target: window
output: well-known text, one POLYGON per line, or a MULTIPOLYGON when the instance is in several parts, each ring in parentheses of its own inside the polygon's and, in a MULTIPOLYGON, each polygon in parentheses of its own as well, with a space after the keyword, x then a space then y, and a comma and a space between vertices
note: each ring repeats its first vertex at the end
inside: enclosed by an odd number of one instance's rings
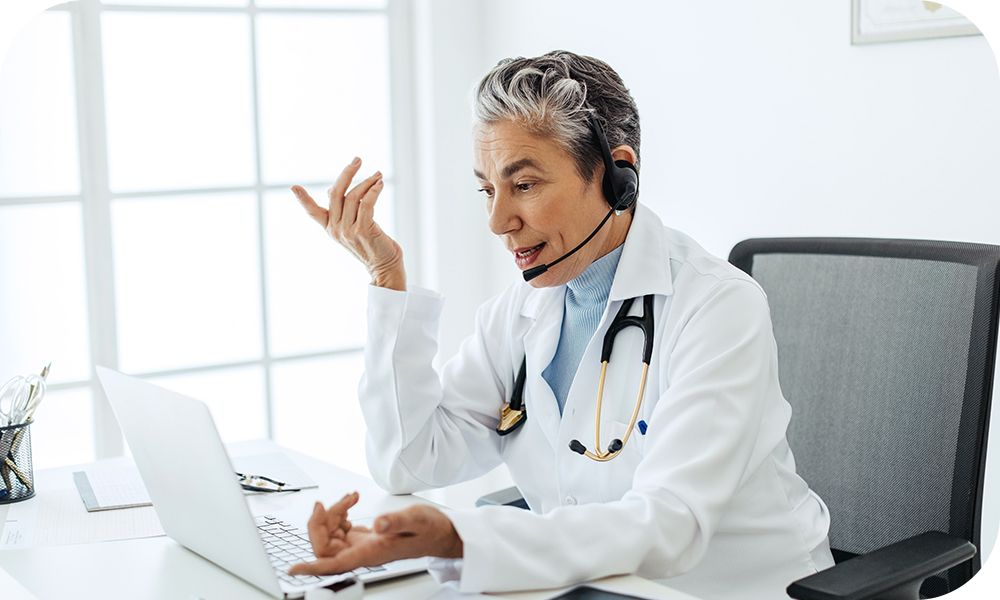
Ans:
POLYGON ((83 0, 43 12, 19 37, 0 68, 0 376, 26 375, 53 361, 49 389, 32 428, 36 468, 88 461, 122 452, 122 442, 92 370, 94 364, 111 366, 207 402, 225 441, 271 437, 282 444, 321 456, 337 455, 339 464, 364 471, 363 423, 355 394, 361 371, 367 275, 361 265, 313 224, 287 188, 301 183, 318 199, 354 154, 364 157, 362 176, 381 169, 387 182, 375 215, 386 231, 395 232, 392 106, 401 92, 390 98, 390 9, 385 0, 128 0, 83 0))

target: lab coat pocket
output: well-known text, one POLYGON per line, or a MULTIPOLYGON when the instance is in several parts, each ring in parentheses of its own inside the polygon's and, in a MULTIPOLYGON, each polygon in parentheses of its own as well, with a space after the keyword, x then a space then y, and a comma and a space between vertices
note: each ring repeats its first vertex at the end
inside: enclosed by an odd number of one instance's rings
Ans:
MULTIPOLYGON (((603 464, 607 468, 605 482, 609 495, 607 499, 611 501, 620 499, 627 491, 633 487, 633 480, 636 469, 643 456, 643 449, 639 433, 636 429, 631 435, 619 454, 614 458, 603 464)), ((624 443, 628 422, 609 420, 602 429, 601 435, 603 448, 605 452, 614 439, 621 439, 624 443)))
MULTIPOLYGON (((641 460, 644 450, 644 435, 641 434, 638 421, 622 451, 622 456, 627 453, 634 454, 641 460)), ((608 430, 606 434, 602 431, 602 437, 606 437, 605 450, 613 439, 619 439, 625 442, 625 437, 628 427, 628 421, 621 421, 613 420, 608 422, 608 430)))

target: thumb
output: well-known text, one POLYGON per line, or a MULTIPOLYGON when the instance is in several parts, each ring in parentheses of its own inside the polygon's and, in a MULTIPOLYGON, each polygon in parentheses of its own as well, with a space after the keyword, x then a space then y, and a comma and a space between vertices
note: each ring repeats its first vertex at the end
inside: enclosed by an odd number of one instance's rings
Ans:
POLYGON ((374 531, 379 534, 399 534, 412 533, 415 523, 409 510, 404 510, 396 512, 385 514, 377 518, 374 523, 374 531))
POLYGON ((374 532, 381 534, 388 534, 399 529, 399 514, 386 514, 377 518, 374 523, 374 532))
POLYGON ((427 512, 435 510, 423 505, 414 505, 403 510, 382 515, 374 521, 374 531, 379 534, 410 535, 416 535, 427 531, 430 524, 427 512))

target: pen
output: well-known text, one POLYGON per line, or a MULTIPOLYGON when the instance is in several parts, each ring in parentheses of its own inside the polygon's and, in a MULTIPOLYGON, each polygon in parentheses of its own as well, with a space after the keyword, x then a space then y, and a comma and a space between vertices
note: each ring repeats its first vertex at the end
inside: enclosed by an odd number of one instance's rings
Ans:
MULTIPOLYGON (((16 432, 7 451, 0 462, 0 473, 7 490, 11 490, 11 484, 8 472, 12 472, 29 491, 32 487, 31 481, 20 469, 14 461, 14 454, 19 450, 26 428, 22 428, 16 432)), ((46 382, 51 365, 50 361, 42 370, 40 374, 41 380, 37 383, 31 383, 28 394, 28 401, 25 406, 25 411, 21 423, 26 424, 32 420, 34 414, 44 397, 44 393, 42 389, 46 382)))

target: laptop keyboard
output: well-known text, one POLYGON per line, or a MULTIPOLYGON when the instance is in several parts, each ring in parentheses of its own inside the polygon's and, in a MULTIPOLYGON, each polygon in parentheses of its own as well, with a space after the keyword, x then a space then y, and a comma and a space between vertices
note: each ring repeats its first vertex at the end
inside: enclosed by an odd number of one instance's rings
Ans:
MULTIPOLYGON (((278 578, 285 583, 296 586, 307 586, 321 581, 321 577, 311 576, 291 576, 287 572, 292 565, 303 562, 310 562, 315 560, 307 532, 295 526, 271 516, 255 517, 260 536, 278 578)), ((361 567, 353 571, 354 575, 359 576, 369 573, 386 570, 381 566, 374 567, 361 567)))

